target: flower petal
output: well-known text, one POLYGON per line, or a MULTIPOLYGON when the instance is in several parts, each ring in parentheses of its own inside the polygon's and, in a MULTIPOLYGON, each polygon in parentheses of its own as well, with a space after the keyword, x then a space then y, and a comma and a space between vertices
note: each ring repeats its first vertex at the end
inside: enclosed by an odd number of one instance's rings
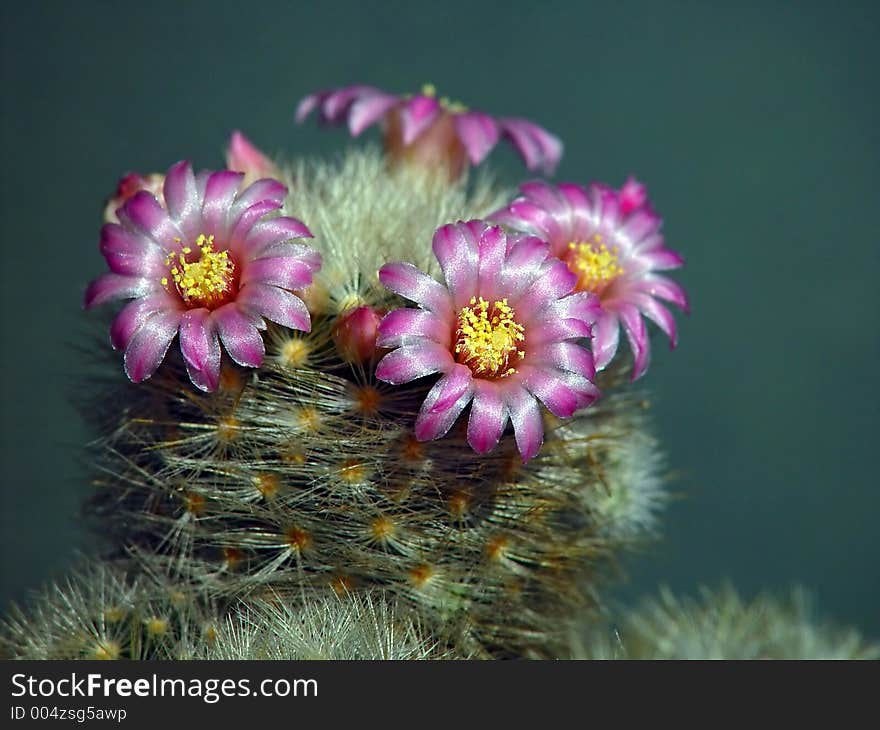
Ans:
POLYGON ((255 368, 261 365, 265 352, 265 345, 254 319, 241 312, 236 303, 230 303, 216 310, 213 315, 221 341, 232 359, 240 365, 255 368))
POLYGON ((474 394, 468 423, 467 436, 468 442, 477 453, 487 453, 496 447, 499 442, 508 418, 507 406, 502 396, 500 387, 495 383, 483 380, 474 379, 474 394))
POLYGON ((148 318, 157 312, 166 311, 173 311, 179 308, 178 303, 166 292, 162 292, 136 299, 126 304, 113 320, 110 330, 111 345, 116 349, 121 350, 126 348, 134 334, 141 328, 148 318))
POLYGON ((632 351, 634 359, 634 363, 632 375, 632 380, 636 380, 644 374, 649 364, 650 358, 650 345, 646 328, 640 313, 635 306, 627 304, 620 307, 618 313, 632 351))
POLYGON ((308 332, 311 328, 310 316, 305 304, 297 295, 274 286, 253 282, 242 287, 237 298, 237 303, 242 307, 243 311, 254 318, 263 317, 289 328, 308 332))
POLYGON ((634 293, 632 299, 635 304, 642 313, 656 324, 670 338, 670 345, 673 350, 678 343, 676 322, 672 314, 667 308, 652 297, 646 294, 640 293, 634 293))
POLYGON ((148 317, 131 338, 126 348, 124 356, 124 367, 126 374, 133 383, 142 382, 151 376, 162 362, 171 343, 178 331, 182 313, 178 311, 159 311, 148 317))
POLYGON ((512 143, 524 161, 529 170, 540 169, 545 175, 552 175, 562 155, 563 146, 561 141, 546 130, 524 119, 506 118, 499 121, 502 132, 512 143))
POLYGON ((453 302, 456 307, 464 306, 464 303, 477 293, 479 258, 479 246, 478 242, 481 231, 479 227, 460 222, 441 226, 434 233, 432 246, 434 253, 440 264, 453 302))
POLYGON ((409 145, 433 123, 442 111, 439 102, 431 96, 418 95, 413 97, 402 106, 400 112, 403 145, 409 145))
POLYGON ((453 317, 452 301, 446 287, 427 275, 411 264, 402 262, 398 262, 384 265, 379 272, 379 278, 384 287, 403 297, 420 304, 438 315, 442 320, 451 322, 453 317))
POLYGON ((352 103, 348 115, 348 124, 351 135, 355 137, 361 134, 365 129, 374 124, 387 114, 399 101, 398 97, 377 91, 373 93, 365 93, 352 103))
POLYGON ((505 397, 515 435, 517 445, 524 463, 528 461, 538 453, 543 442, 543 421, 540 408, 535 397, 524 388, 519 387, 507 389, 505 397))
POLYGON ((452 329, 435 314, 427 310, 411 308, 401 308, 388 313, 380 323, 376 345, 383 348, 393 348, 407 345, 416 344, 423 339, 431 340, 440 344, 447 348, 451 347, 452 329))
POLYGON ((117 216, 124 227, 129 230, 146 236, 167 251, 175 250, 180 247, 181 232, 177 225, 158 201, 151 193, 142 190, 138 192, 117 210, 117 216))
POLYGON ((450 369, 454 363, 449 349, 438 344, 428 341, 424 341, 417 344, 400 347, 385 356, 378 364, 376 370, 376 377, 380 380, 396 385, 414 380, 441 371, 450 369))
POLYGON ((571 342, 555 342, 542 345, 533 350, 529 350, 529 362, 534 363, 533 359, 547 363, 555 368, 577 374, 591 380, 595 375, 595 367, 592 353, 585 347, 571 342))
POLYGON ((454 115, 454 121, 457 133, 468 154, 471 164, 476 165, 482 162, 499 140, 500 130, 496 121, 490 116, 481 112, 471 111, 454 115))
POLYGON ((128 276, 110 272, 101 275, 89 284, 84 295, 84 308, 90 308, 113 300, 142 297, 157 289, 161 288, 159 283, 151 279, 128 276))
POLYGON ((304 223, 292 217, 280 217, 260 221, 254 225, 241 243, 241 247, 248 259, 253 260, 259 258, 266 249, 280 243, 303 237, 311 237, 311 233, 304 223))
POLYGON ((556 374, 545 369, 529 368, 528 370, 522 369, 524 386, 535 396, 556 416, 562 418, 568 418, 574 413, 578 406, 578 398, 568 385, 556 374))
POLYGON ((164 263, 166 254, 161 247, 150 239, 125 229, 120 225, 111 223, 103 226, 101 230, 100 249, 111 270, 117 274, 148 277, 161 275, 166 269, 164 263))
POLYGON ((227 170, 211 173, 207 181, 201 214, 202 222, 202 233, 224 238, 228 237, 228 217, 234 200, 244 177, 244 173, 227 170))
POLYGON ((683 288, 677 282, 660 275, 649 275, 644 277, 644 281, 640 283, 639 289, 651 295, 673 303, 685 312, 689 312, 689 304, 687 295, 683 288))
POLYGON ((180 230, 187 238, 198 235, 198 217, 201 210, 201 199, 191 164, 187 161, 181 161, 171 167, 165 177, 163 193, 170 217, 177 223, 180 230))
POLYGON ((297 290, 309 286, 312 282, 314 267, 309 261, 301 259, 295 256, 279 256, 275 257, 263 258, 248 262, 242 273, 241 284, 248 284, 252 282, 277 286, 289 290, 297 290))
POLYGON ((433 440, 446 434, 471 399, 473 392, 473 379, 470 370, 465 366, 457 364, 432 387, 425 399, 415 424, 416 438, 421 441, 433 440))
POLYGON ((611 311, 603 311, 593 327, 593 334, 592 347, 594 355, 596 370, 602 370, 611 362, 617 350, 619 341, 619 321, 617 315, 611 311))
POLYGON ((191 381, 201 390, 209 392, 215 391, 219 383, 221 353, 215 324, 209 310, 202 308, 185 311, 180 320, 180 346, 191 381))

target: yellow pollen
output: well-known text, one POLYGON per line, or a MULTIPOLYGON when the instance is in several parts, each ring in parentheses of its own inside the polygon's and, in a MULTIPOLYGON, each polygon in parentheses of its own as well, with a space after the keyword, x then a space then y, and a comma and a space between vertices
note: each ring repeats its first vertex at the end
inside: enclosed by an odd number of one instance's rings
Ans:
MULTIPOLYGON (((187 304, 208 305, 221 301, 231 288, 234 263, 229 259, 228 251, 214 251, 214 235, 206 237, 203 233, 197 239, 195 244, 199 257, 196 261, 187 261, 187 257, 195 250, 188 246, 182 248, 180 253, 170 253, 165 261, 177 290, 187 304)), ((167 288, 169 284, 169 277, 163 277, 160 282, 167 288)))
POLYGON ((602 241, 602 236, 597 233, 589 241, 569 243, 568 247, 571 252, 568 257, 568 264, 572 271, 579 276, 578 289, 600 293, 612 281, 625 272, 619 263, 618 248, 615 246, 610 249, 602 241))
MULTIPOLYGON (((453 100, 446 96, 444 96, 438 99, 440 105, 447 111, 453 114, 460 114, 468 111, 468 107, 460 102, 453 100)), ((427 83, 421 87, 421 95, 430 98, 435 98, 437 94, 435 84, 427 83)))
POLYGON ((514 365, 526 355, 518 346, 525 338, 523 326, 516 321, 514 309, 509 305, 506 298, 491 304, 482 298, 471 297, 470 305, 462 308, 458 317, 458 326, 455 350, 458 362, 468 365, 475 375, 492 378, 499 377, 506 377, 516 372, 514 365))

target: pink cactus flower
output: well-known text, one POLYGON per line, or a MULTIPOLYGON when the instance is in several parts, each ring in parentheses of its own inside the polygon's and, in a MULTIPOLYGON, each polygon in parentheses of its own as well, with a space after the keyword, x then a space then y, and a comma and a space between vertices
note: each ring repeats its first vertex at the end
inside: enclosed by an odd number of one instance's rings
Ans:
POLYGON ((370 86, 356 85, 317 92, 302 99, 296 111, 296 118, 300 123, 316 108, 321 121, 335 124, 347 122, 351 134, 356 137, 368 127, 382 121, 386 151, 394 162, 411 162, 424 166, 445 168, 452 179, 461 176, 468 163, 476 165, 483 161, 502 136, 509 140, 522 158, 529 170, 538 170, 548 175, 553 173, 562 155, 562 142, 544 129, 522 118, 497 118, 443 98, 437 99, 434 86, 426 85, 420 94, 403 96, 394 95, 370 86))
POLYGON ((688 311, 687 295, 680 285, 657 272, 681 267, 684 258, 664 246, 660 218, 653 210, 642 185, 630 178, 619 192, 601 184, 593 184, 586 188, 573 184, 552 185, 542 182, 531 182, 521 186, 522 195, 505 208, 490 216, 492 220, 539 237, 549 243, 553 254, 563 260, 578 279, 578 289, 595 293, 599 298, 602 311, 594 329, 593 346, 597 370, 606 367, 617 352, 620 324, 624 329, 634 355, 633 379, 640 377, 647 369, 650 357, 649 339, 642 315, 655 322, 669 338, 673 349, 677 343, 676 323, 671 313, 659 300, 671 302, 683 310, 688 311))
POLYGON ((227 169, 244 173, 245 177, 242 183, 245 187, 263 178, 277 178, 279 174, 277 166, 244 135, 238 130, 232 132, 226 154, 227 169))
POLYGON ((164 178, 163 201, 148 191, 139 191, 118 210, 119 223, 108 223, 102 228, 100 248, 111 270, 90 283, 83 303, 89 308, 116 299, 132 299, 114 319, 110 333, 113 347, 124 351, 125 373, 135 383, 149 378, 161 363, 173 339, 179 332, 180 346, 191 381, 202 390, 215 391, 219 382, 222 343, 230 357, 241 366, 258 367, 264 357, 264 343, 259 330, 266 328, 265 318, 295 330, 310 330, 310 315, 296 291, 308 286, 321 263, 320 255, 308 247, 291 240, 312 236, 305 224, 291 217, 265 217, 282 206, 287 190, 280 182, 266 178, 242 190, 242 173, 227 171, 195 174, 187 161, 174 165, 164 178))
POLYGON ((124 203, 138 192, 144 190, 151 193, 162 201, 162 190, 164 182, 164 175, 156 173, 145 175, 137 173, 128 173, 119 182, 114 196, 107 201, 104 212, 104 221, 108 223, 119 223, 116 212, 124 203))
POLYGON ((408 263, 391 263, 379 270, 380 281, 388 289, 419 304, 419 308, 396 309, 385 316, 379 327, 378 347, 394 348, 378 363, 376 377, 396 385, 437 373, 443 374, 426 396, 415 424, 415 437, 423 441, 443 437, 469 403, 468 442, 477 453, 486 453, 497 445, 510 418, 518 447, 524 462, 535 456, 543 442, 543 423, 539 400, 557 417, 566 418, 597 399, 592 353, 578 341, 589 336, 598 311, 596 297, 588 292, 573 292, 578 277, 550 253, 548 244, 532 236, 506 235, 501 227, 478 220, 441 226, 433 237, 433 249, 445 277, 446 287, 408 263))

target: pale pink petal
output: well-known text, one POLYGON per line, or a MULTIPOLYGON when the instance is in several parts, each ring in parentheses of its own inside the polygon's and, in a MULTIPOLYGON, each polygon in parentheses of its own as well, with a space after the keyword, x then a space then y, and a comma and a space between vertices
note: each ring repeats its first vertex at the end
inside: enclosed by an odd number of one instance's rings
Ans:
POLYGON ((471 164, 476 165, 482 162, 499 140, 500 132, 498 125, 492 117, 481 112, 471 111, 454 115, 454 121, 457 134, 468 154, 471 164))
POLYGON ((687 295, 683 288, 678 283, 660 275, 647 275, 642 283, 640 282, 639 289, 652 295, 673 303, 685 312, 689 312, 689 304, 687 295))
POLYGON ((156 280, 123 275, 110 272, 103 274, 89 284, 84 295, 84 308, 90 308, 114 300, 142 297, 162 287, 156 280))
POLYGON ((638 258, 643 261, 653 270, 658 270, 658 271, 675 269, 681 267, 684 263, 684 258, 679 254, 669 249, 662 248, 658 250, 653 250, 638 254, 638 258))
POLYGON ((294 294, 278 287, 256 283, 252 283, 242 287, 237 298, 237 302, 246 313, 254 318, 263 317, 288 328, 308 332, 311 328, 310 316, 307 308, 300 298, 294 294))
POLYGON ((550 259, 543 265, 539 275, 513 305, 524 314, 540 312, 547 304, 568 294, 573 290, 577 282, 577 276, 563 263, 557 259, 550 259))
POLYGON ((116 212, 122 226, 130 231, 147 237, 166 250, 174 250, 180 247, 181 232, 176 223, 172 221, 166 211, 151 193, 144 191, 139 191, 122 206, 116 212))
POLYGON ((461 306, 477 293, 479 258, 479 240, 480 229, 475 230, 471 225, 461 223, 442 225, 435 232, 432 245, 434 253, 439 262, 447 284, 448 289, 456 306, 461 306))
POLYGON ((449 292, 440 283, 423 273, 413 265, 408 263, 399 262, 385 265, 379 271, 380 281, 384 287, 429 309, 446 321, 451 321, 453 317, 452 303, 449 292))
POLYGON ((311 233, 304 223, 294 218, 288 217, 278 217, 256 222, 238 246, 237 244, 234 248, 243 251, 249 260, 257 259, 269 248, 283 242, 302 237, 311 237, 311 233))
POLYGON ((550 252, 548 244, 539 238, 532 236, 519 236, 512 234, 508 236, 508 242, 512 242, 502 269, 500 287, 509 293, 509 297, 513 300, 521 294, 538 275, 550 252))
POLYGON ((165 271, 165 263, 166 254, 161 247, 150 239, 125 229, 120 225, 111 223, 103 226, 101 230, 100 250, 112 271, 123 275, 148 277, 160 275, 165 271))
POLYGON ((503 134, 512 141, 513 145, 524 161, 529 170, 540 169, 545 175, 552 175, 562 155, 563 145, 559 139, 540 127, 524 119, 507 118, 498 120, 503 134))
POLYGON ((507 405, 502 397, 500 388, 497 384, 484 380, 474 379, 474 394, 468 423, 467 434, 468 443, 478 453, 487 453, 496 447, 504 430, 508 417, 507 405))
POLYGON ((223 170, 211 174, 207 181, 201 214, 203 234, 225 238, 228 234, 227 217, 244 178, 244 173, 227 170, 223 170))
POLYGON ((506 389, 505 397, 518 448, 524 463, 528 461, 538 453, 543 442, 543 421, 538 401, 525 388, 518 387, 506 389))
POLYGON ((319 104, 323 97, 323 92, 318 92, 305 97, 298 103, 295 115, 295 121, 298 123, 302 123, 308 116, 319 104))
POLYGON ((429 341, 423 341, 417 344, 401 347, 386 355, 378 364, 376 370, 376 377, 381 380, 396 385, 452 368, 453 362, 452 357, 448 348, 429 341))
POLYGON ((212 317, 216 324, 221 341, 232 359, 241 366, 258 368, 262 362, 265 352, 264 341, 253 318, 242 313, 236 303, 230 303, 214 311, 212 317))
POLYGON ((357 137, 367 128, 382 119, 399 101, 399 97, 376 91, 378 92, 363 95, 352 103, 348 115, 348 124, 351 135, 357 137))
POLYGON ((621 207, 621 212, 625 216, 645 205, 647 201, 647 193, 646 186, 638 181, 632 176, 630 176, 620 190, 619 195, 621 207))
POLYGON ((560 371, 556 374, 564 384, 574 393, 577 402, 576 409, 579 410, 586 408, 594 403, 602 395, 597 386, 590 380, 578 374, 565 371, 560 371))
POLYGON ((592 347, 597 370, 602 370, 611 362, 618 348, 620 324, 616 314, 610 311, 604 311, 593 326, 593 334, 592 347))
POLYGON ((178 330, 182 313, 178 311, 159 311, 148 317, 130 339, 124 354, 124 366, 126 374, 132 382, 142 382, 152 375, 164 358, 167 351, 178 330))
POLYGON ((114 349, 123 350, 127 347, 132 337, 136 333, 149 317, 158 312, 165 311, 173 311, 181 308, 178 301, 166 292, 162 291, 158 293, 131 301, 117 314, 112 323, 110 331, 111 343, 114 349))
POLYGON ((265 200, 254 204, 242 211, 235 220, 229 219, 229 233, 228 240, 233 248, 237 250, 239 242, 243 241, 256 222, 263 218, 269 213, 281 207, 280 203, 270 200, 265 200))
POLYGON ((199 389, 210 392, 216 390, 219 381, 221 354, 216 327, 209 310, 203 308, 186 311, 180 318, 180 346, 190 379, 199 389))
POLYGON ((191 164, 187 161, 181 161, 171 167, 165 177, 163 193, 170 217, 178 223, 181 233, 188 236, 196 235, 197 219, 201 209, 201 197, 199 193, 191 164))
POLYGON ((482 224, 482 231, 478 233, 479 263, 478 271, 479 283, 478 289, 480 294, 486 298, 497 299, 502 299, 508 296, 508 292, 504 291, 498 286, 506 259, 507 249, 507 238, 500 226, 486 226, 482 224))
POLYGON ((670 345, 673 350, 678 343, 676 322, 671 312, 654 298, 641 292, 637 292, 632 295, 632 300, 641 312, 655 323, 670 338, 670 345))
POLYGON ((588 379, 592 379, 595 375, 595 367, 592 353, 586 347, 570 342, 552 342, 529 349, 530 363, 537 361, 546 363, 554 368, 578 374, 588 379))
POLYGON ((231 170, 246 173, 250 180, 267 177, 272 177, 275 173, 276 168, 273 162, 262 152, 243 134, 236 129, 231 136, 226 155, 227 168, 231 170))
POLYGON ((473 377, 468 367, 457 364, 434 385, 426 397, 415 424, 415 432, 417 440, 424 441, 439 438, 446 434, 471 399, 473 391, 473 377))
POLYGON ((650 359, 650 344, 644 322, 637 308, 631 304, 619 307, 618 314, 633 353, 634 361, 632 376, 633 381, 642 376, 647 369, 650 359))
POLYGON ((568 418, 577 410, 579 401, 576 395, 557 373, 543 369, 529 367, 528 371, 523 367, 523 383, 527 389, 543 403, 556 416, 562 418, 568 418))
POLYGON ((409 145, 435 121, 441 112, 441 108, 437 100, 431 97, 418 95, 408 101, 401 107, 400 115, 403 145, 409 145))
POLYGON ((410 308, 403 308, 392 311, 385 316, 379 326, 379 333, 376 343, 377 347, 392 348, 413 344, 417 344, 420 339, 432 340, 448 348, 451 344, 452 333, 449 325, 441 320, 437 315, 427 310, 410 308))
POLYGON ((249 262, 243 271, 241 281, 242 285, 254 282, 272 285, 291 290, 297 290, 309 286, 312 282, 314 268, 309 262, 294 256, 277 256, 279 257, 262 258, 249 262))

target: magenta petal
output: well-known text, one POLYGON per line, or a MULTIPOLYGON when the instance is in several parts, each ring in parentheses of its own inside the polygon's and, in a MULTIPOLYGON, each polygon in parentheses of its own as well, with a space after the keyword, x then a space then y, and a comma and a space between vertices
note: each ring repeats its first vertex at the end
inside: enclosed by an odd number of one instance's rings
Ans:
POLYGON ((181 316, 180 311, 160 311, 147 318, 131 338, 124 353, 124 366, 126 374, 132 382, 141 382, 151 376, 162 361, 179 327, 181 316))
POLYGON ((384 348, 393 348, 406 345, 415 344, 422 339, 432 340, 448 348, 451 344, 451 328, 435 314, 427 310, 410 308, 401 308, 388 313, 379 324, 376 346, 384 348))
POLYGON ((274 286, 261 284, 255 282, 243 286, 239 293, 237 302, 244 310, 248 314, 255 318, 263 317, 289 328, 308 332, 311 328, 310 316, 307 308, 300 298, 292 293, 274 286))
POLYGON ((504 135, 509 138, 524 161, 529 170, 540 169, 545 175, 552 175, 561 157, 563 147, 561 141, 556 137, 540 127, 526 120, 509 118, 498 120, 504 135))
POLYGON ((469 369, 462 365, 456 365, 433 386, 426 397, 415 424, 416 438, 421 441, 433 440, 446 434, 471 399, 473 391, 473 379, 469 369))
POLYGON ((247 263, 242 275, 242 284, 248 284, 252 282, 272 285, 291 290, 297 290, 309 286, 312 282, 312 274, 314 267, 307 261, 302 260, 294 256, 277 256, 279 257, 262 258, 247 263))
POLYGON ((479 266, 478 270, 479 284, 478 290, 482 296, 494 299, 502 299, 510 294, 505 291, 501 291, 498 285, 507 254, 507 238, 500 226, 491 226, 487 227, 481 222, 483 229, 478 238, 479 254, 479 266))
POLYGON ((643 293, 636 293, 631 297, 634 303, 644 315, 650 319, 669 337, 671 348, 675 348, 678 342, 677 333, 677 329, 674 317, 669 310, 655 299, 643 293))
POLYGON ((231 209, 234 200, 244 177, 244 173, 227 170, 211 173, 207 181, 201 215, 203 228, 202 233, 225 238, 228 233, 227 217, 231 209))
POLYGON ((476 165, 482 162, 499 140, 500 132, 498 125, 492 117, 480 112, 471 111, 455 115, 454 120, 457 133, 468 154, 471 164, 476 165))
POLYGON ((429 309, 445 320, 451 321, 453 316, 452 303, 449 293, 445 287, 409 263, 398 262, 384 265, 379 272, 379 279, 384 287, 429 309))
POLYGON ((358 136, 368 127, 380 120, 398 103, 398 97, 380 92, 365 94, 353 102, 349 110, 348 119, 349 130, 352 136, 358 136))
POLYGON ((568 204, 566 198, 559 193, 558 188, 543 181, 536 180, 524 183, 520 186, 520 190, 533 202, 549 213, 555 218, 559 219, 568 217, 570 213, 570 209, 568 204))
POLYGON ((304 223, 294 218, 288 217, 279 217, 258 222, 251 229, 242 242, 241 247, 246 253, 249 260, 257 259, 268 248, 282 242, 302 237, 311 237, 311 233, 304 223))
POLYGON ((468 442, 477 453, 487 453, 496 447, 502 434, 508 418, 507 406, 501 394, 501 389, 497 384, 477 379, 474 383, 474 393, 468 425, 467 434, 468 442))
POLYGON ((506 394, 506 401, 515 435, 517 445, 524 463, 528 461, 537 454, 543 442, 543 421, 538 401, 525 388, 510 388, 506 394))
POLYGON ((595 374, 593 355, 586 347, 570 342, 555 342, 542 345, 535 349, 529 351, 529 355, 558 369, 578 374, 588 379, 592 379, 595 374))
POLYGON ((525 315, 538 312, 546 305, 564 296, 573 290, 577 282, 577 277, 561 260, 550 258, 544 265, 539 275, 514 305, 525 315))
POLYGON ((404 145, 409 145, 432 124, 440 113, 441 109, 436 99, 427 96, 419 95, 414 97, 404 104, 400 111, 402 139, 404 145))
POLYGON ((227 169, 247 173, 253 177, 259 177, 270 176, 275 169, 274 163, 262 152, 243 134, 236 129, 231 136, 226 156, 227 169))
POLYGON ((590 380, 580 375, 569 372, 562 371, 557 373, 560 379, 571 391, 575 395, 577 404, 576 408, 579 410, 587 407, 593 403, 600 397, 601 393, 597 386, 590 380))
POLYGON ((544 241, 534 236, 517 236, 510 234, 507 241, 514 244, 510 247, 502 272, 501 286, 510 293, 510 297, 516 297, 531 284, 540 271, 550 252, 548 244, 544 241))
POLYGON ((545 370, 534 369, 529 371, 524 379, 524 386, 542 402, 556 416, 562 418, 568 418, 574 413, 578 406, 578 400, 576 396, 561 378, 545 370))
POLYGON ((178 248, 181 236, 181 231, 155 197, 147 191, 139 191, 122 206, 117 211, 117 216, 124 227, 129 230, 146 236, 166 250, 174 250, 178 248))
POLYGON ((685 312, 689 312, 689 304, 687 295, 682 287, 677 283, 663 276, 657 275, 650 275, 645 277, 644 281, 640 282, 639 289, 652 295, 673 303, 685 312))
POLYGON ((100 250, 112 271, 119 274, 146 277, 160 275, 165 269, 164 263, 166 254, 161 247, 150 239, 125 229, 120 225, 111 223, 103 226, 101 230, 100 250))
POLYGON ((479 257, 479 246, 478 241, 481 226, 476 229, 465 223, 441 225, 433 236, 433 250, 439 262, 453 301, 457 306, 461 306, 461 300, 468 300, 477 293, 479 257))
POLYGON ((126 348, 133 336, 150 316, 161 311, 172 311, 178 308, 173 298, 165 292, 162 292, 134 300, 126 304, 113 320, 110 330, 111 343, 114 348, 121 350, 126 348))
POLYGON ((380 380, 396 385, 407 382, 448 369, 452 366, 453 360, 449 349, 438 344, 428 341, 424 341, 417 344, 401 347, 386 355, 378 364, 376 370, 376 377, 380 380))
POLYGON ((631 305, 624 305, 619 308, 618 313, 634 357, 634 363, 632 375, 632 381, 642 376, 647 369, 650 358, 650 345, 644 322, 637 308, 631 305))
POLYGON ((209 392, 215 391, 219 383, 221 355, 216 326, 208 309, 194 309, 184 313, 180 321, 180 346, 191 381, 200 389, 209 392))
POLYGON ((90 308, 113 300, 142 297, 161 287, 156 280, 123 275, 111 272, 103 274, 89 284, 84 295, 84 308, 90 308))
POLYGON ((163 193, 169 214, 179 225, 181 231, 188 235, 197 235, 196 229, 196 220, 201 208, 201 200, 191 164, 187 161, 181 161, 171 167, 165 177, 163 193))
POLYGON ((241 312, 235 303, 230 303, 215 311, 213 317, 223 344, 232 359, 241 366, 257 368, 261 365, 265 352, 264 341, 252 318, 241 312))
POLYGON ((235 245, 239 242, 245 239, 248 233, 257 222, 271 212, 281 207, 281 204, 271 200, 265 200, 254 204, 242 211, 234 221, 231 216, 228 221, 229 233, 228 239, 231 244, 235 245))
POLYGON ((301 124, 316 107, 322 98, 322 94, 319 92, 304 97, 298 104, 295 113, 295 121, 301 124))
POLYGON ((684 258, 679 254, 669 249, 661 248, 662 249, 648 251, 638 254, 638 258, 644 261, 654 270, 668 270, 681 267, 684 263, 684 258))
POLYGON ((608 311, 603 311, 593 327, 593 336, 592 345, 596 368, 600 370, 605 368, 612 360, 618 348, 619 336, 619 322, 615 313, 608 311))
POLYGON ((662 223, 660 217, 655 213, 649 209, 642 208, 636 211, 627 218, 621 230, 622 234, 635 245, 659 229, 662 223))

